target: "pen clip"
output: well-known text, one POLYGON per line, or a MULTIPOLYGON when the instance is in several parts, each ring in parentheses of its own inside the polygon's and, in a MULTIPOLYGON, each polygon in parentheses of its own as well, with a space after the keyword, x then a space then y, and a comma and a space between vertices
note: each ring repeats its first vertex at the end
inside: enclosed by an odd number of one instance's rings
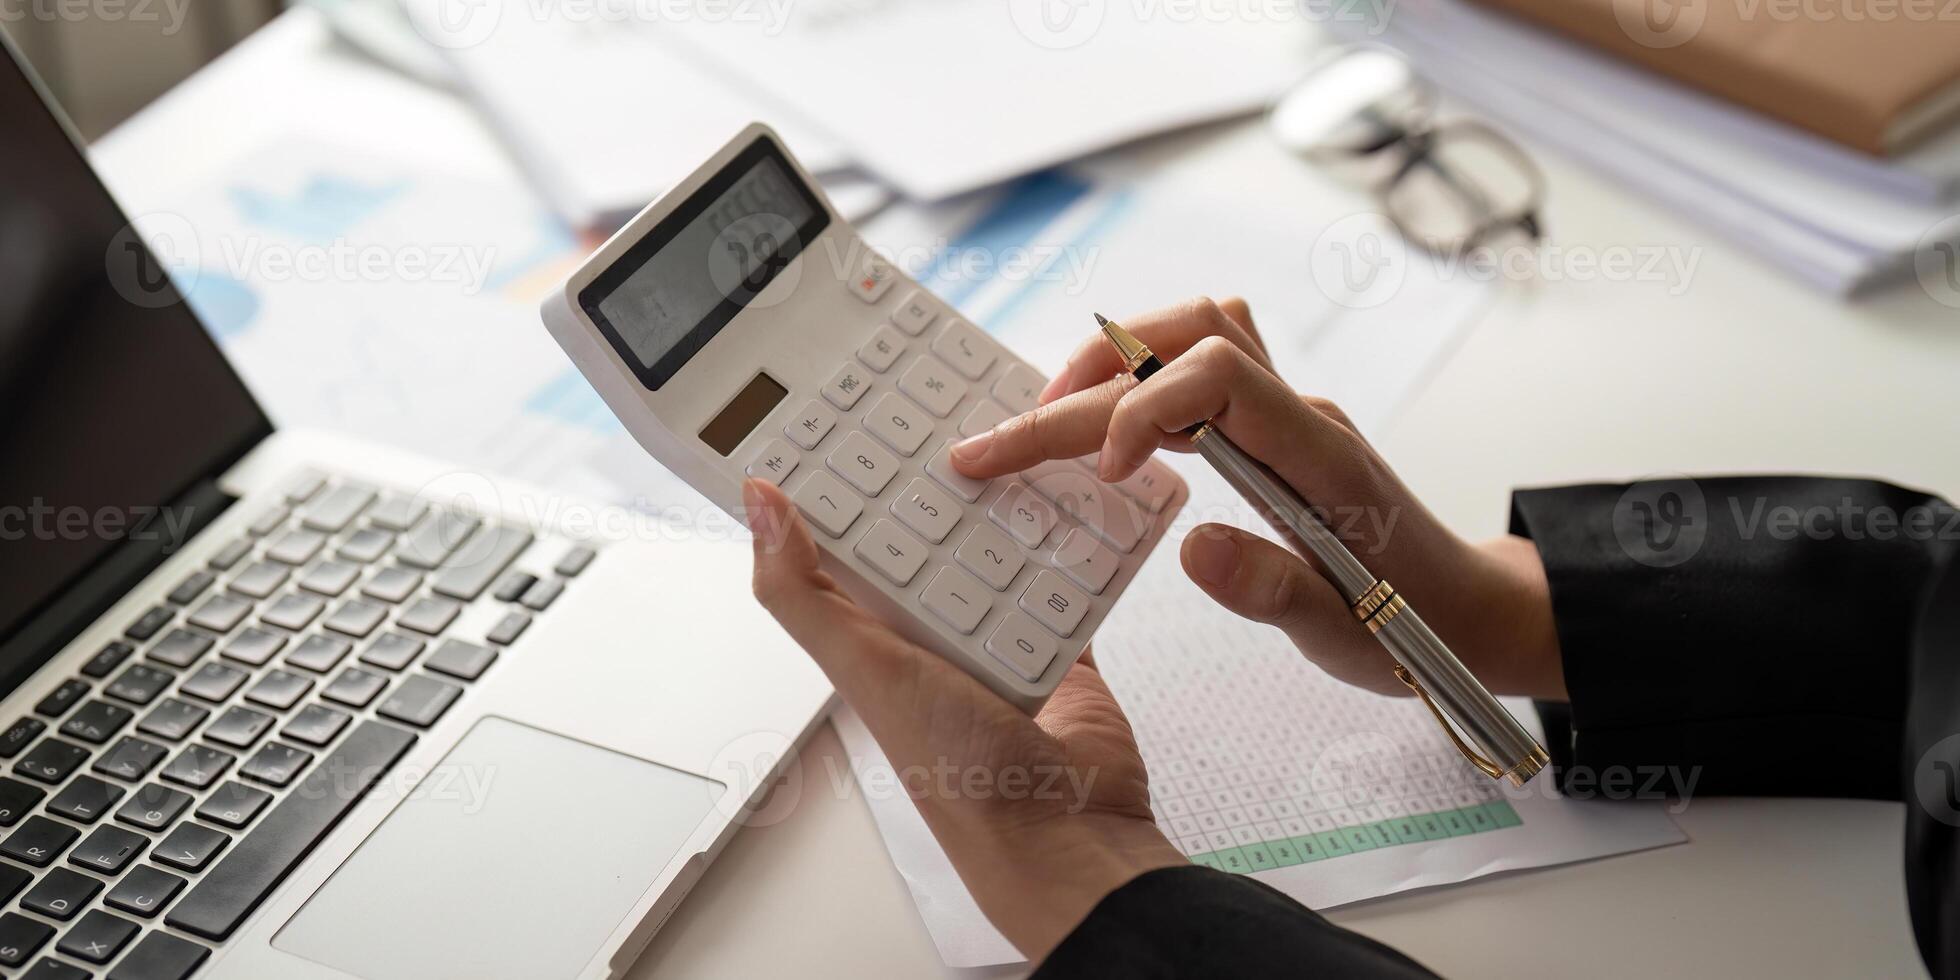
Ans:
POLYGON ((1460 736, 1455 727, 1430 697, 1411 673, 1401 663, 1396 662, 1393 669, 1395 674, 1422 702, 1434 716, 1437 722, 1462 755, 1489 778, 1502 779, 1506 774, 1502 769, 1479 755, 1460 736))

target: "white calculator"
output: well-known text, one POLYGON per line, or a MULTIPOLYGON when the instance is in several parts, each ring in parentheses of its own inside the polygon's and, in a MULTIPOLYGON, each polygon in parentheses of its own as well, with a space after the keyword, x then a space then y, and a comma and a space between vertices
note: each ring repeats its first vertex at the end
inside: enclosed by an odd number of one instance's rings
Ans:
POLYGON ((730 514, 742 515, 740 484, 749 475, 780 484, 800 507, 822 548, 827 569, 854 599, 909 638, 954 662, 1024 710, 1037 710, 1067 672, 1186 499, 1184 482, 1157 460, 1118 485, 1099 483, 1089 462, 1053 462, 993 482, 968 479, 951 469, 948 446, 1033 406, 1047 378, 876 255, 827 201, 772 131, 753 124, 606 242, 543 304, 544 323, 626 427, 654 457, 730 514))

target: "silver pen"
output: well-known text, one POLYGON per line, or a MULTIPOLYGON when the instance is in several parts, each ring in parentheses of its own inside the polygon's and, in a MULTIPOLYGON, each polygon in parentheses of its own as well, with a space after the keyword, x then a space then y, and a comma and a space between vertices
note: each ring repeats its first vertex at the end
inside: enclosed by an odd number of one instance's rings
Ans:
MULTIPOLYGON (((1394 661, 1394 673, 1426 705, 1458 750, 1485 775, 1522 786, 1550 762, 1546 751, 1471 673, 1388 582, 1372 575, 1317 516, 1307 502, 1270 468, 1247 454, 1207 420, 1186 430, 1193 447, 1245 498, 1257 504, 1291 531, 1297 548, 1305 548, 1341 592, 1357 619, 1386 647, 1394 661)), ((1123 360, 1124 370, 1142 382, 1164 366, 1146 345, 1115 323, 1097 314, 1102 332, 1123 360)))

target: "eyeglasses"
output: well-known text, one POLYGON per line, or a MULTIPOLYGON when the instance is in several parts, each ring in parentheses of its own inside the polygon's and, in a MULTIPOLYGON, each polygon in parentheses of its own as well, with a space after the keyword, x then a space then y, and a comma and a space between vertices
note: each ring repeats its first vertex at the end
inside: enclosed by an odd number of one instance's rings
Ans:
POLYGON ((1542 237, 1540 213, 1546 185, 1541 171, 1515 142, 1487 125, 1470 120, 1435 123, 1435 91, 1399 53, 1375 47, 1343 47, 1332 50, 1270 108, 1268 124, 1276 139, 1297 155, 1340 176, 1358 180, 1375 192, 1387 217, 1406 240, 1436 255, 1462 254, 1514 233, 1534 243, 1542 237))

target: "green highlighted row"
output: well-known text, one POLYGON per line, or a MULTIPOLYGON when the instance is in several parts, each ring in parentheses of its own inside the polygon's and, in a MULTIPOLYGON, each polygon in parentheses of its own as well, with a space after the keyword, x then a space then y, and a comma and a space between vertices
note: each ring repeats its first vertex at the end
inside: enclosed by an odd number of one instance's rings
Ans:
POLYGON ((1509 803, 1501 801, 1436 813, 1396 818, 1337 830, 1219 850, 1191 856, 1192 862, 1232 873, 1246 873, 1313 862, 1360 851, 1495 830, 1519 825, 1523 823, 1509 803))

